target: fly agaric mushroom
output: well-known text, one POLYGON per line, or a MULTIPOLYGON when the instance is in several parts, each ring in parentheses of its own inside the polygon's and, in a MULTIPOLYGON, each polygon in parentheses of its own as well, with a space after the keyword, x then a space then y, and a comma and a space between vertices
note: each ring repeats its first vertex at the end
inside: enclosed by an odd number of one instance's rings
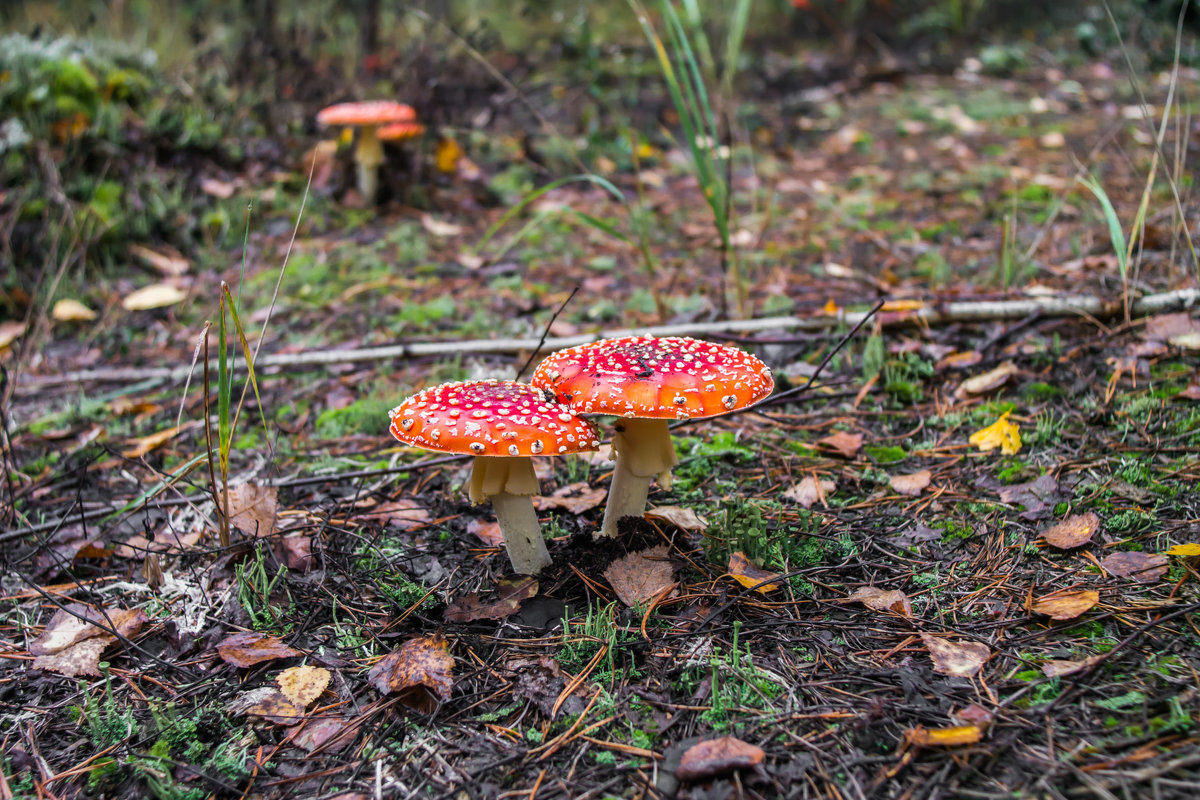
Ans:
POLYGON ((376 135, 381 142, 400 142, 415 138, 422 135, 426 129, 423 124, 415 121, 393 123, 379 128, 376 135))
POLYGON ((668 429, 668 420, 713 417, 751 406, 769 395, 775 385, 769 368, 753 355, 731 347, 688 338, 674 337, 659 338, 636 336, 592 342, 552 354, 537 367, 530 382, 537 388, 548 390, 578 413, 610 414, 622 418, 616 422, 613 443, 615 466, 600 536, 616 536, 619 518, 644 515, 651 478, 656 476, 663 489, 670 486, 671 468, 679 462, 668 429))
POLYGON ((531 499, 539 487, 530 456, 557 455, 596 450, 599 446, 599 434, 591 423, 574 415, 569 408, 546 398, 545 394, 531 386, 511 381, 490 380, 447 383, 421 391, 390 412, 390 431, 398 441, 427 449, 474 456, 468 494, 473 503, 491 499, 513 569, 520 574, 535 574, 551 563, 531 499))
POLYGON ((355 148, 354 157, 358 172, 358 188, 367 203, 373 203, 377 192, 379 166, 384 160, 383 150, 376 129, 381 125, 415 121, 416 113, 412 107, 392 101, 367 101, 337 104, 323 109, 317 116, 318 123, 322 125, 359 127, 358 141, 355 148))

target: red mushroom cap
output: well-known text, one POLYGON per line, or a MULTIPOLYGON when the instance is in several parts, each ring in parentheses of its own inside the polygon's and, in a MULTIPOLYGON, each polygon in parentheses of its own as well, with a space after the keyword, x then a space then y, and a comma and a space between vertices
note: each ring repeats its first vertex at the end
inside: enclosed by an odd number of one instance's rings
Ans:
POLYGON ((427 389, 407 399, 391 412, 390 432, 401 442, 433 450, 474 455, 507 456, 555 455, 595 450, 599 447, 599 434, 591 423, 574 415, 568 407, 547 399, 545 394, 529 385, 511 381, 490 380, 448 383, 427 389))
POLYGON ((366 101, 362 102, 350 102, 333 105, 320 111, 317 116, 318 123, 322 125, 349 126, 375 125, 411 121, 416 119, 416 111, 410 106, 392 101, 366 101))
POLYGON ((418 122, 410 121, 385 125, 377 130, 376 134, 378 138, 384 141, 399 141, 417 137, 421 135, 425 132, 425 126, 418 122))
POLYGON ((704 341, 680 337, 633 337, 593 342, 554 353, 538 366, 530 382, 536 387, 553 391, 560 401, 568 403, 577 413, 597 413, 639 418, 699 418, 716 416, 755 404, 769 395, 775 385, 769 368, 755 356, 738 349, 704 341))

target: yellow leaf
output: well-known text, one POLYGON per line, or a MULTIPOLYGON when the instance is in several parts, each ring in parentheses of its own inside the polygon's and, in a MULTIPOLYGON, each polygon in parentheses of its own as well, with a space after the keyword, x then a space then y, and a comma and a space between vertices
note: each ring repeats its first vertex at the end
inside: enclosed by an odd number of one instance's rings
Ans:
POLYGON ((834 300, 831 297, 824 306, 822 310, 827 315, 833 316, 839 313, 840 308, 834 300))
POLYGON ((1166 553, 1166 555, 1188 557, 1195 557, 1200 556, 1200 544, 1196 543, 1189 543, 1172 546, 1166 553))
POLYGON ((1020 431, 1018 425, 1009 421, 1009 412, 1005 412, 991 425, 972 434, 969 439, 969 444, 978 446, 981 451, 988 451, 1000 447, 1002 454, 1011 455, 1017 453, 1021 447, 1020 431))
POLYGON ((186 295, 179 289, 171 285, 162 283, 147 286, 131 293, 122 300, 122 307, 129 311, 148 310, 174 305, 185 299, 186 295))
POLYGON ((951 747, 975 743, 980 741, 982 737, 982 729, 975 725, 936 729, 927 729, 922 726, 905 731, 905 736, 911 744, 920 747, 936 746, 951 747))
POLYGON ((456 172, 459 161, 464 154, 462 148, 455 140, 447 138, 439 141, 435 153, 435 163, 438 171, 445 174, 452 174, 456 172))
POLYGON ((88 321, 95 320, 97 315, 95 311, 89 308, 79 301, 68 298, 64 298, 57 301, 52 310, 51 315, 54 320, 63 322, 76 321, 88 321))

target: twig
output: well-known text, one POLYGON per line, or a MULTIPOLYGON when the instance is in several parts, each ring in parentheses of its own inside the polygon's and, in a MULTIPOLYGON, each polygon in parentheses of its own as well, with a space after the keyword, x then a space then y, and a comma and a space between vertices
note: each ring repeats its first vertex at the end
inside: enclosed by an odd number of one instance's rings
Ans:
POLYGON ((558 317, 578 292, 581 286, 576 285, 566 299, 554 313, 545 326, 536 348, 531 351, 525 363, 517 373, 515 379, 519 381, 526 370, 527 370, 538 353, 541 352, 551 327, 558 317))
MULTIPOLYGON (((839 318, 831 316, 796 317, 788 316, 629 328, 545 339, 492 339, 411 343, 360 349, 339 349, 264 356, 256 360, 256 368, 287 368, 461 354, 505 354, 527 350, 555 350, 603 339, 634 335, 669 336, 700 335, 771 330, 820 331, 842 324, 859 324, 871 312, 850 312, 839 318)), ((1085 295, 1005 301, 963 301, 940 304, 934 303, 909 311, 889 313, 885 306, 879 323, 884 326, 913 325, 929 326, 951 322, 976 322, 1024 318, 1034 313, 1044 317, 1071 317, 1088 315, 1099 318, 1121 316, 1121 302, 1085 295)), ((48 386, 98 382, 125 382, 154 379, 179 380, 186 376, 191 366, 176 367, 99 369, 23 378, 15 389, 21 395, 33 394, 48 386)), ((1143 297, 1132 304, 1131 312, 1136 316, 1191 307, 1200 303, 1200 289, 1185 289, 1143 297)))

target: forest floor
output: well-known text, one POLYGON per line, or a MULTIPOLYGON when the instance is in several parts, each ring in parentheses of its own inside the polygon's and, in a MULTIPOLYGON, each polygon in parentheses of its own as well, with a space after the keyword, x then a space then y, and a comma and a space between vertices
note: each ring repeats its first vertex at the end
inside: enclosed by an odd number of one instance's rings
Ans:
MULTIPOLYGON (((1195 289, 1197 204, 1190 178, 1197 122, 1174 105, 1158 157, 1153 136, 1168 101, 1168 81, 1141 74, 1142 107, 1120 62, 1077 59, 995 76, 969 60, 954 71, 879 70, 800 89, 750 87, 736 99, 733 230, 746 296, 739 309, 687 157, 657 130, 672 114, 664 97, 645 102, 639 143, 553 138, 520 111, 457 137, 467 159, 438 171, 436 135, 393 157, 384 175, 391 196, 376 210, 353 207, 346 150, 314 163, 298 153, 253 176, 214 166, 201 185, 226 211, 233 234, 180 255, 153 245, 143 264, 64 280, 58 293, 97 308, 95 320, 56 321, 33 314, 4 353, 3 587, 0 591, 0 797, 441 797, 1184 798, 1200 793, 1200 493, 1200 323, 1184 304, 1126 317, 1124 299, 1195 289), (675 428, 680 461, 671 490, 654 489, 648 518, 628 521, 617 540, 594 541, 612 463, 604 455, 543 459, 540 514, 554 563, 533 581, 512 578, 487 504, 471 506, 462 490, 468 463, 397 445, 387 433, 387 411, 416 389, 449 379, 516 376, 534 340, 668 324, 754 351, 774 369, 779 391, 814 383, 747 413, 675 428), (205 320, 215 359, 221 281, 228 281, 260 364, 230 442, 231 543, 221 547, 204 411, 217 412, 216 377, 193 365, 205 320), (479 248, 487 230, 528 191, 557 175, 576 142, 592 167, 626 194, 622 204, 592 183, 571 183, 546 194, 479 248), (1100 201, 1078 178, 1095 175, 1128 233, 1154 165, 1158 169, 1125 280, 1100 201), (121 302, 150 283, 181 290, 170 306, 130 311, 121 302), (366 358, 362 348, 440 342, 445 350, 366 358), (652 262, 578 213, 632 235, 645 230, 652 262), (838 353, 852 313, 867 310, 888 301, 838 353), (1037 306, 1074 295, 1098 300, 1088 313, 1037 306), (721 318, 791 317, 771 327, 712 325, 721 318), (237 219, 252 204, 245 248, 237 219), (1163 174, 1180 175, 1178 205, 1163 174)), ((557 126, 586 86, 530 95, 557 126)))

